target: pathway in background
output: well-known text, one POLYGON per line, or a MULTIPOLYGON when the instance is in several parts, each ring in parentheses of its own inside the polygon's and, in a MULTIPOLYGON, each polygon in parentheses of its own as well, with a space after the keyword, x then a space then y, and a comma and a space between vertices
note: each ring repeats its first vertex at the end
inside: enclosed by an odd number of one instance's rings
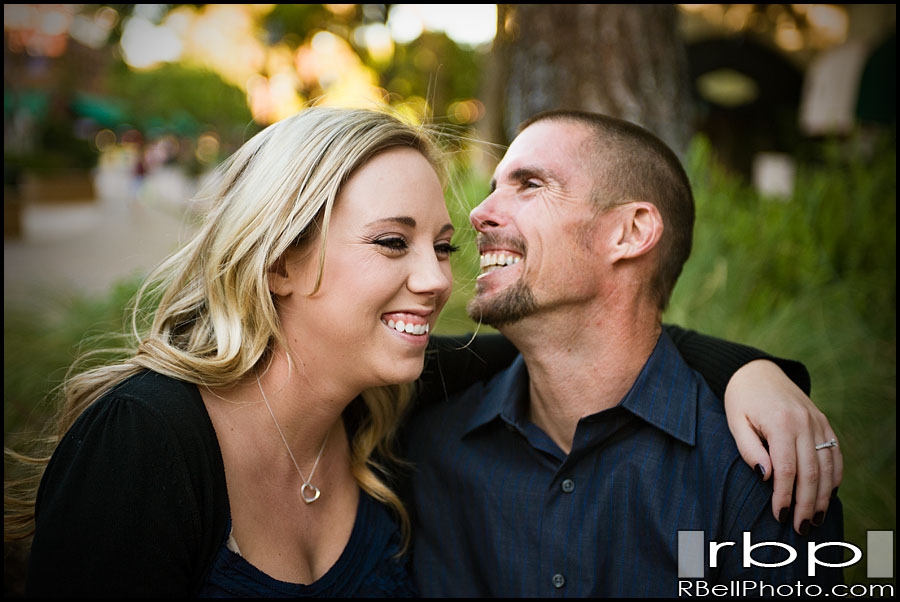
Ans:
POLYGON ((192 231, 190 207, 188 201, 195 189, 195 183, 175 169, 158 171, 138 182, 125 172, 109 170, 98 173, 95 183, 97 199, 52 203, 34 202, 24 205, 23 232, 21 239, 4 239, 4 305, 23 303, 35 304, 48 295, 57 299, 70 295, 103 295, 115 281, 139 272, 146 273, 189 236, 192 231))

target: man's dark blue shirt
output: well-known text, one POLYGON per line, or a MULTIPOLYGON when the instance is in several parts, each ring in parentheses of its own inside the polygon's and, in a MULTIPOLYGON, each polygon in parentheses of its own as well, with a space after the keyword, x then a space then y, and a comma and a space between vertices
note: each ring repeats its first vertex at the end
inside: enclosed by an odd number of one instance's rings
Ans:
MULTIPOLYGON (((447 400, 421 409, 408 426, 408 455, 414 466, 411 491, 414 520, 413 567, 417 583, 424 596, 584 597, 593 596, 676 596, 679 592, 679 531, 703 531, 705 553, 703 581, 711 585, 753 580, 768 586, 816 583, 824 587, 842 581, 841 570, 818 566, 814 577, 807 575, 807 545, 809 541, 836 542, 844 539, 840 501, 833 499, 824 524, 804 538, 774 519, 771 509, 771 484, 762 482, 741 458, 730 434, 721 402, 682 358, 665 332, 630 390, 617 406, 579 420, 569 455, 528 419, 529 381, 524 360, 520 355, 506 371, 447 400), (787 544, 799 553, 794 561, 777 568, 743 567, 743 532, 751 532, 751 544, 775 541, 787 544), (710 541, 736 543, 719 549, 713 569, 708 546, 710 541)), ((755 563, 780 564, 789 558, 785 547, 762 546, 751 551, 755 563)), ((825 546, 815 554, 822 562, 841 563, 842 554, 838 546, 825 546)))

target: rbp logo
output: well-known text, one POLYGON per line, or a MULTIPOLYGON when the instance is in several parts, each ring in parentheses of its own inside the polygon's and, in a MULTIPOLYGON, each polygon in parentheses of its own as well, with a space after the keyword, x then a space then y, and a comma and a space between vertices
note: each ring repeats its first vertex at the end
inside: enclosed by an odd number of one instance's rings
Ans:
MULTIPOLYGON (((815 577, 817 566, 840 568, 854 565, 862 559, 863 553, 857 546, 844 542, 807 542, 807 576, 815 577), (826 563, 818 560, 816 554, 819 550, 832 546, 840 546, 852 551, 853 557, 844 563, 836 564, 826 563)), ((790 545, 779 542, 760 542, 753 545, 749 532, 744 532, 742 538, 742 564, 744 568, 754 567, 776 568, 788 565, 794 562, 798 555, 797 550, 790 545), (762 563, 753 559, 752 552, 756 549, 773 546, 783 548, 788 554, 787 560, 776 563, 762 563)), ((705 559, 705 531, 678 531, 678 578, 703 578, 706 566, 705 559)), ((867 531, 867 578, 893 578, 893 531, 867 531)), ((736 545, 736 542, 723 542, 709 541, 709 568, 717 568, 719 549, 736 545)))

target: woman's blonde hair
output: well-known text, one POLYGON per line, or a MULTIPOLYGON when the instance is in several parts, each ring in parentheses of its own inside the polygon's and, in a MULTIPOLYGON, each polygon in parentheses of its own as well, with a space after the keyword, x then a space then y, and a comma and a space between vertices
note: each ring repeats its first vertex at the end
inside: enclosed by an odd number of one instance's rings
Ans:
MULTIPOLYGON (((53 448, 84 410, 119 383, 145 369, 205 387, 227 388, 267 361, 275 348, 287 349, 266 274, 290 247, 320 239, 319 272, 313 294, 321 282, 329 217, 342 186, 356 170, 381 151, 397 147, 410 147, 424 154, 444 181, 443 164, 436 145, 422 127, 410 125, 383 111, 310 107, 259 132, 223 163, 197 198, 213 205, 195 236, 153 271, 138 292, 131 324, 138 347, 128 359, 68 376, 62 388, 63 402, 47 443, 53 448), (159 296, 149 329, 142 333, 138 327, 141 298, 159 296)), ((409 538, 409 518, 399 498, 384 481, 388 474, 385 462, 400 462, 390 447, 397 427, 410 399, 411 384, 366 389, 361 396, 365 406, 352 437, 352 473, 362 489, 394 509, 401 522, 405 545, 409 538)), ((24 539, 34 532, 34 502, 39 474, 29 479, 30 486, 17 498, 6 495, 5 539, 24 539)), ((19 455, 7 450, 7 455, 37 466, 41 473, 50 458, 19 455)))

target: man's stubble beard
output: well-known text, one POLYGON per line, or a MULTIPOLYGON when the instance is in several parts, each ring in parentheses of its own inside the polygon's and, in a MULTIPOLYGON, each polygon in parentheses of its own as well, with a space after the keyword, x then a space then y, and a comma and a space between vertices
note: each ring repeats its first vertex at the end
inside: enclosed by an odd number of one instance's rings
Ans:
POLYGON ((531 288, 520 279, 507 289, 489 298, 477 293, 470 301, 467 306, 467 312, 472 320, 498 328, 518 321, 535 313, 538 308, 537 303, 531 288))

